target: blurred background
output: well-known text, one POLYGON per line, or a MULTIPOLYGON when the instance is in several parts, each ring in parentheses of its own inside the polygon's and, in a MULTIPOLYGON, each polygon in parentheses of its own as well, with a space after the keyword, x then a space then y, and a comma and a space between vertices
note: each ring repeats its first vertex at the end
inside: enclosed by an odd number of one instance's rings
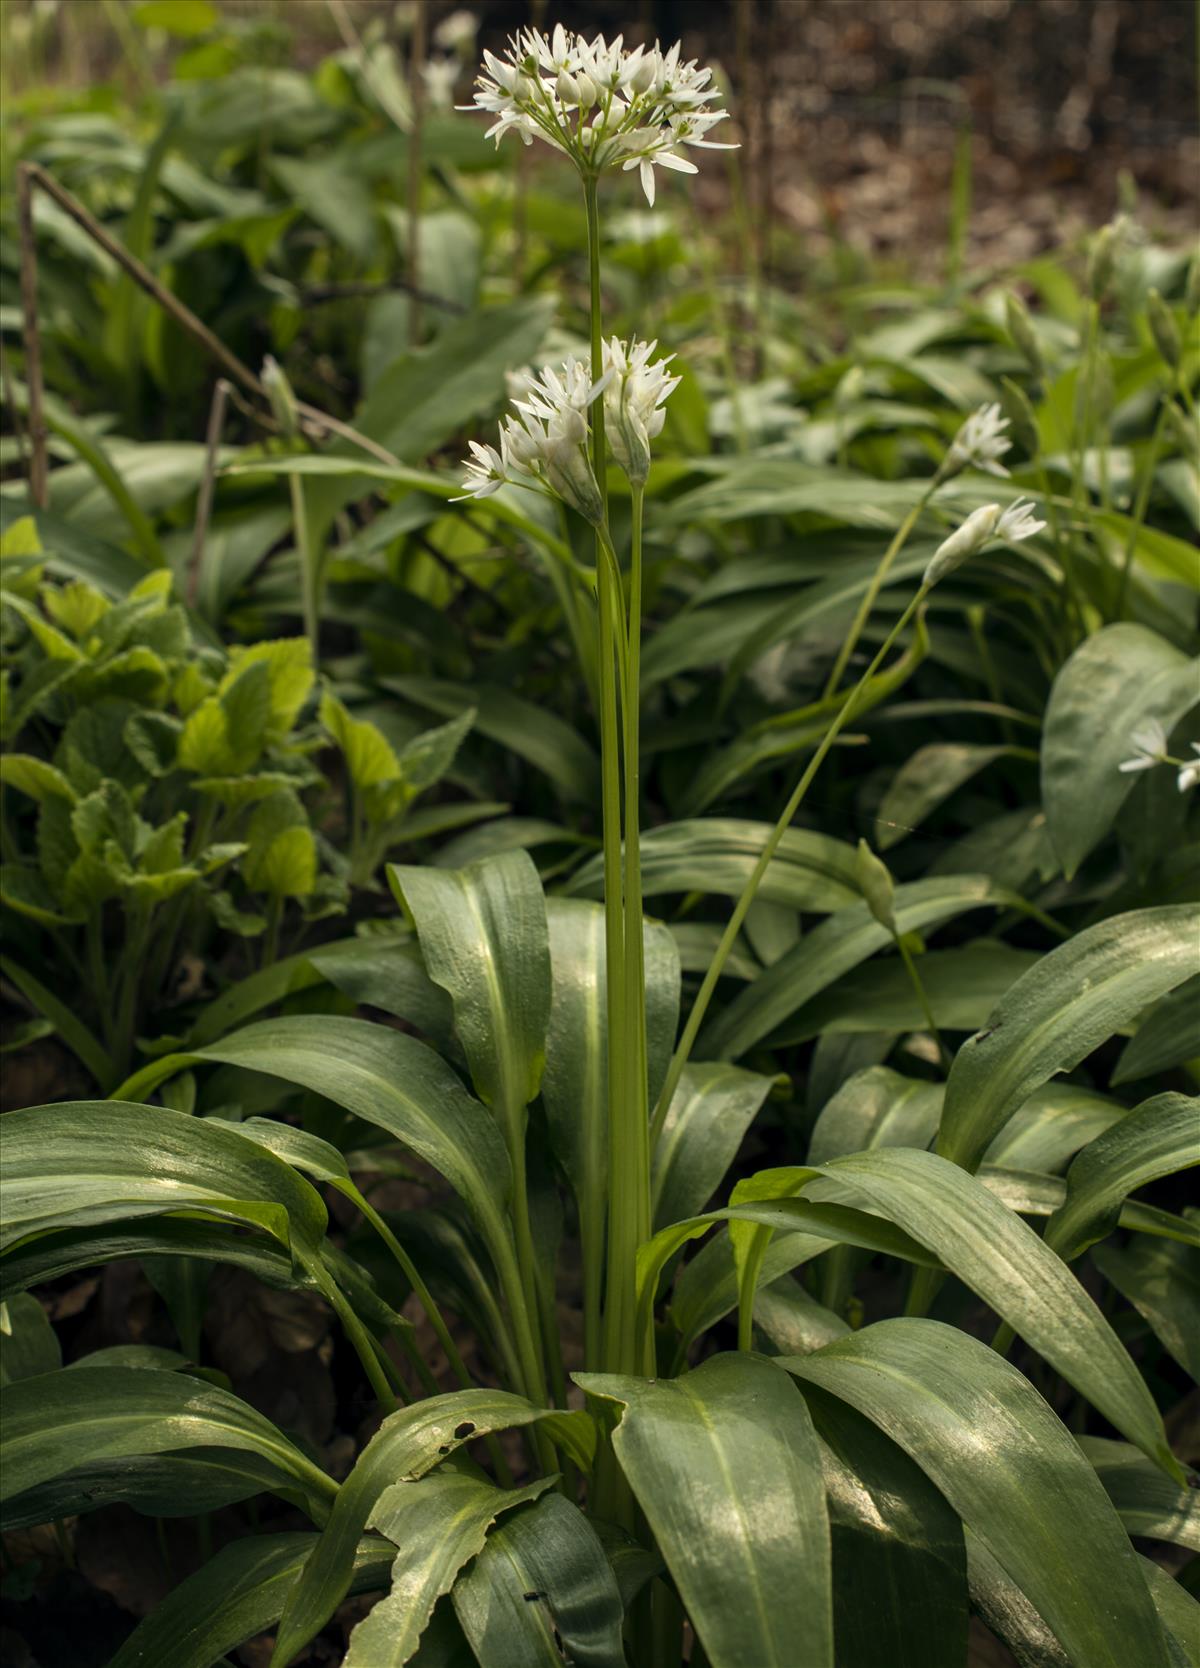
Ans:
MULTIPOLYGON (((686 54, 716 64, 736 94, 746 151, 742 178, 752 180, 767 265, 840 242, 876 256, 902 252, 915 266, 943 237, 956 160, 973 193, 967 259, 991 265, 1026 259, 1129 206, 1136 192, 1141 218, 1163 235, 1186 235, 1196 224, 1200 155, 1196 123, 1197 6, 1194 0, 581 0, 558 8, 537 0, 424 0, 422 55, 436 63, 453 58, 459 41, 462 73, 454 83, 431 74, 431 102, 466 98, 475 57, 463 13, 478 24, 478 45, 496 47, 514 27, 561 20, 580 30, 624 31, 628 40, 682 37, 686 54)), ((208 78, 248 63, 309 69, 352 39, 391 42, 401 65, 419 22, 413 0, 16 0, 2 0, 4 89, 10 113, 39 89, 108 87, 133 100, 170 75, 208 78)), ((708 168, 702 188, 711 202, 728 190, 728 176, 708 168)))

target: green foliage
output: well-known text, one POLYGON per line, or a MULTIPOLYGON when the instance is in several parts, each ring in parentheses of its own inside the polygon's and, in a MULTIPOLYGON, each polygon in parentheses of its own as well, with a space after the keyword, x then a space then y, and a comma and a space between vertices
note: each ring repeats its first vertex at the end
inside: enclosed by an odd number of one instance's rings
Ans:
MULTIPOLYGON (((209 455, 210 359, 62 208, 38 195, 39 329, 48 386, 49 508, 32 510, 16 478, 0 493, 0 891, 9 1046, 42 1061, 61 1043, 109 1100, 68 1099, 5 1113, 0 1291, 0 1472, 8 1590, 27 1570, 25 1532, 114 1510, 193 1519, 202 1562, 129 1632, 109 1668, 212 1668, 247 1643, 282 1668, 343 1623, 347 1668, 661 1667, 692 1663, 965 1668, 971 1617, 1041 1668, 1175 1668, 1194 1659, 1197 1530, 1183 1400, 1200 1367, 1200 1221, 1179 1178, 1196 1162, 1200 868, 1197 863, 1196 265, 1124 225, 983 280, 969 274, 970 146, 961 139, 941 287, 777 240, 773 275, 711 276, 743 258, 744 230, 621 205, 637 176, 606 178, 598 236, 554 169, 514 177, 471 120, 427 109, 411 205, 412 102, 395 47, 377 30, 299 73, 280 20, 237 20, 205 0, 151 0, 122 11, 130 63, 174 72, 128 119, 96 95, 17 100, 11 155, 46 166, 250 368, 270 350, 295 398, 270 410, 245 380, 209 455), (576 348, 600 327, 581 276, 594 275, 608 328, 657 333, 679 371, 644 496, 607 471, 611 569, 564 507, 510 486, 464 504, 449 465, 504 400, 507 373, 576 348), (337 1441, 257 1411, 262 1381, 222 1366, 219 1267, 238 1277, 251 1332, 257 1295, 330 1311, 337 1441), (82 1353, 69 1306, 77 1278, 139 1263, 145 1340, 82 1353), (932 589, 918 588, 947 535, 1026 498, 1044 528, 986 544, 932 589), (997 400, 1010 420, 1006 478, 946 461, 964 417, 997 400)), ((16 324, 18 229, 6 198, 0 268, 16 324)), ((30 369, 9 329, 17 411, 30 369)))

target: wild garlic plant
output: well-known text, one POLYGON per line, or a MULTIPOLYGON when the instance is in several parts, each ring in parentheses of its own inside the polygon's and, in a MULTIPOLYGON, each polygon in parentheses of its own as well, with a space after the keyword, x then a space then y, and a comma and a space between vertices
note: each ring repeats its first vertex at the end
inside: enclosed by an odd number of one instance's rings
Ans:
MULTIPOLYGON (((511 130, 529 144, 539 137, 572 160, 579 174, 588 218, 591 362, 573 359, 513 378, 512 412, 502 421, 496 446, 471 442, 461 497, 483 499, 510 483, 555 498, 594 527, 596 555, 590 582, 598 612, 599 690, 603 798, 610 1177, 602 1317, 589 1316, 586 1367, 617 1373, 655 1373, 653 1328, 637 1257, 652 1235, 651 1160, 717 985, 767 869, 823 761, 857 708, 861 696, 938 581, 993 539, 1015 543, 1043 529, 1025 502, 980 507, 938 547, 918 590, 855 685, 838 699, 838 686, 891 565, 937 488, 970 467, 1003 478, 1002 458, 1011 445, 998 404, 985 406, 964 421, 933 478, 884 554, 837 656, 826 694, 833 698, 829 725, 765 844, 728 921, 684 1027, 653 1109, 649 1104, 639 813, 639 717, 643 515, 652 441, 663 429, 666 402, 680 381, 654 343, 605 337, 601 302, 598 180, 606 171, 637 168, 649 203, 654 201, 654 166, 696 172, 675 146, 718 147, 705 136, 727 113, 710 110, 712 72, 681 61, 681 47, 624 50, 621 38, 588 42, 558 25, 549 37, 534 29, 514 36, 503 59, 486 52, 473 106, 497 117, 489 132, 498 142, 511 130), (633 515, 626 577, 608 516, 608 467, 611 461, 628 477, 633 515)), ((584 1280, 594 1300, 600 1283, 584 1280)))

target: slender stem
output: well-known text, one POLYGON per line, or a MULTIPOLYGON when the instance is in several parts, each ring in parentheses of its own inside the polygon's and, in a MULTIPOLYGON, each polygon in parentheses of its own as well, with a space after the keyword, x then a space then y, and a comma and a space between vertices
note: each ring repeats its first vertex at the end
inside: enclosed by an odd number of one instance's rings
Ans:
POLYGON ((941 484, 939 476, 935 476, 902 522, 879 563, 860 602, 849 631, 841 646, 823 693, 826 698, 835 694, 861 634, 868 620, 887 575, 937 486, 941 484))
POLYGON ((312 545, 303 481, 297 473, 288 476, 292 508, 294 538, 300 561, 302 609, 305 633, 310 643, 314 670, 318 668, 319 650, 318 579, 314 549, 312 545))
POLYGON ((195 528, 187 573, 186 596, 189 606, 195 607, 198 601, 202 564, 213 500, 215 479, 227 401, 232 386, 226 378, 219 376, 214 386, 207 425, 205 465, 197 500, 195 528))
POLYGON ((911 952, 902 935, 896 933, 895 942, 928 1027, 936 1044, 943 1069, 949 1076, 952 1061, 935 1020, 924 985, 911 952))
POLYGON ((693 1005, 670 1067, 655 1111, 651 1134, 652 1143, 657 1140, 719 979, 761 881, 784 834, 834 742, 856 712, 861 695, 890 650, 927 595, 928 587, 922 585, 893 627, 850 696, 833 719, 766 842, 731 915, 693 1005))
POLYGON ((1134 556, 1138 540, 1147 512, 1165 432, 1167 415, 1173 394, 1173 389, 1172 394, 1162 402, 1152 436, 1150 449, 1139 485, 1131 524, 1123 554, 1122 565, 1113 619, 1120 620, 1124 612, 1134 556))
MULTIPOLYGON (((650 1237, 650 1163, 644 961, 644 937, 640 866, 639 706, 642 557, 643 483, 632 483, 632 535, 626 667, 626 687, 623 711, 625 836, 624 841, 624 917, 625 1091, 621 1110, 623 1122, 620 1153, 613 1152, 613 1197, 621 1192, 621 1223, 630 1240, 615 1250, 613 1268, 633 1288, 638 1245, 650 1237)), ((623 1360, 614 1370, 637 1372, 648 1364, 639 1358, 644 1342, 632 1334, 621 1337, 623 1360)))

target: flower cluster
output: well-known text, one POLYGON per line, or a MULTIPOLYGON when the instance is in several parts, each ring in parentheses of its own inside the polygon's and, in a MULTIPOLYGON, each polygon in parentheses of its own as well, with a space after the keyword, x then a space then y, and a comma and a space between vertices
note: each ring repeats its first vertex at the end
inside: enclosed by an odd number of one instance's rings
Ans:
POLYGON ((1166 732, 1162 721, 1155 717, 1134 728, 1130 735, 1130 744, 1134 750, 1133 756, 1117 765, 1120 772, 1129 773, 1151 769, 1162 763, 1173 765, 1177 770, 1177 787, 1180 792, 1185 792, 1200 784, 1200 743, 1191 743, 1192 749, 1198 758, 1189 761, 1173 758, 1169 752, 1166 732))
POLYGON ((527 370, 508 377, 513 410, 501 426, 498 448, 471 441, 462 497, 485 498, 506 482, 538 486, 553 493, 595 525, 603 521, 603 501, 589 455, 590 425, 588 413, 596 398, 603 395, 608 439, 616 462, 638 485, 646 480, 650 463, 650 441, 661 432, 665 418, 664 403, 680 379, 667 374, 669 359, 650 362, 656 343, 624 342, 615 337, 604 344, 602 376, 593 383, 587 365, 578 358, 567 359, 558 370, 546 365, 539 374, 527 370))
POLYGON ((677 147, 730 148, 706 136, 728 113, 708 108, 721 94, 711 86, 712 71, 698 68, 695 60, 682 62, 680 42, 664 52, 659 45, 624 50, 622 35, 609 44, 602 34, 590 42, 557 24, 549 37, 535 28, 517 33, 502 58, 484 51, 486 73, 478 77, 473 104, 461 108, 483 110, 497 118, 487 133, 498 141, 511 129, 528 145, 538 136, 570 157, 586 177, 614 167, 638 169, 647 200, 655 202, 655 165, 693 174, 699 170, 677 147))
POLYGON ((1008 419, 1003 417, 998 402, 980 408, 965 420, 951 444, 941 469, 942 478, 947 479, 970 467, 1000 477, 1007 477, 1009 471, 998 461, 1011 448, 1011 441, 1003 431, 1008 427, 1008 419))
POLYGON ((1016 500, 1003 510, 996 504, 985 505, 976 510, 939 546, 926 569, 923 580, 924 587, 932 587, 994 538, 1013 543, 1023 540, 1042 530, 1046 524, 1032 516, 1032 501, 1016 500))
POLYGON ((472 457, 465 462, 464 497, 486 498, 506 481, 538 485, 556 495, 595 525, 603 519, 603 502, 588 453, 590 428, 586 412, 604 387, 604 378, 593 384, 582 360, 568 359, 558 372, 548 365, 537 376, 529 372, 514 382, 513 412, 501 426, 498 448, 470 442, 472 457))
POLYGON ((681 379, 670 375, 667 368, 674 355, 651 364, 650 357, 658 343, 637 342, 627 345, 614 337, 603 344, 604 399, 608 441, 617 462, 633 484, 645 484, 650 468, 650 441, 661 432, 665 419, 664 403, 681 379))

